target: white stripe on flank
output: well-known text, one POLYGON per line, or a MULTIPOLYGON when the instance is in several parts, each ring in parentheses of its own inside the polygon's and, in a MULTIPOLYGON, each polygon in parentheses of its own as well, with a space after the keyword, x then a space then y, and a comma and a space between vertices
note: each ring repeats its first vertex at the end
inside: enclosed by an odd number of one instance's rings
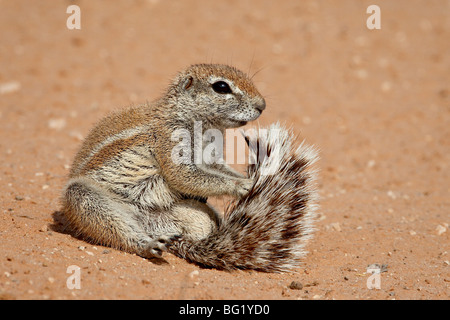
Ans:
POLYGON ((151 127, 148 125, 139 126, 134 128, 124 130, 114 135, 109 137, 95 146, 86 158, 82 161, 78 167, 78 170, 82 170, 86 164, 90 161, 90 159, 106 146, 111 144, 115 142, 115 141, 127 139, 137 135, 143 132, 147 132, 151 127))

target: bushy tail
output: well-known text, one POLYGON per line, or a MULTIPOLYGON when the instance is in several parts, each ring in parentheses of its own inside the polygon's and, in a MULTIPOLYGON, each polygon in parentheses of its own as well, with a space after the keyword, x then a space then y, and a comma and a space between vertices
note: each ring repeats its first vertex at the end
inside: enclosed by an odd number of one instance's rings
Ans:
POLYGON ((315 150, 303 143, 295 149, 291 148, 293 134, 275 123, 265 131, 260 129, 254 136, 246 136, 251 156, 257 161, 248 167, 248 176, 256 181, 249 193, 241 199, 230 204, 216 232, 203 240, 193 243, 182 241, 175 243, 171 251, 177 255, 197 264, 225 270, 240 269, 251 269, 267 272, 281 272, 288 271, 298 266, 305 253, 304 248, 306 240, 310 238, 315 214, 317 195, 315 188, 315 171, 309 167, 318 159, 315 150))

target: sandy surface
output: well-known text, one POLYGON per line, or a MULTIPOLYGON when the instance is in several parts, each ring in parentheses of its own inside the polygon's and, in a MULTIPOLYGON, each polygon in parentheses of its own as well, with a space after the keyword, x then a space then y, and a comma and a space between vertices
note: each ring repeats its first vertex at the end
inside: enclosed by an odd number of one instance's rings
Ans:
POLYGON ((68 1, 0 0, 0 191, 0 298, 11 299, 450 299, 450 246, 448 225, 450 218, 450 8, 449 1, 176 1, 75 1, 81 8, 81 30, 68 30, 66 26, 68 1), (53 215, 59 208, 59 197, 72 160, 84 137, 96 121, 114 109, 155 99, 176 72, 190 64, 199 62, 228 63, 256 75, 255 82, 267 101, 267 108, 258 122, 262 125, 283 121, 321 151, 320 170, 320 218, 303 267, 293 273, 273 274, 240 271, 231 273, 201 269, 166 253, 168 264, 158 265, 137 256, 80 241, 53 228, 53 215), (387 265, 387 271, 380 274, 380 289, 367 289, 367 266, 375 263, 387 265), (381 8, 381 30, 368 30, 366 8, 376 2, 381 8), (70 290, 66 285, 70 265, 81 267, 81 289, 70 290), (299 281, 304 287, 299 290, 287 288, 292 281, 299 281))

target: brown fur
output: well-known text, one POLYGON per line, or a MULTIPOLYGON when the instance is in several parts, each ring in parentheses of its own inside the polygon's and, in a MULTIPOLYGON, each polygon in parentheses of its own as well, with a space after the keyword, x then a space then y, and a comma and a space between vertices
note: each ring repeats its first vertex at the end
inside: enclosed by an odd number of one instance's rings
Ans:
POLYGON ((99 150, 83 167, 79 175, 84 175, 91 171, 96 170, 100 168, 109 160, 118 155, 123 151, 137 145, 143 145, 148 144, 149 137, 146 133, 141 133, 127 139, 123 139, 115 141, 99 150))
MULTIPOLYGON (((285 169, 280 168, 275 177, 261 178, 258 170, 253 170, 248 178, 223 164, 205 165, 175 163, 170 154, 179 141, 172 140, 172 133, 178 129, 188 130, 193 138, 194 121, 201 121, 203 130, 214 128, 223 132, 227 128, 239 127, 259 117, 265 106, 265 101, 247 75, 230 66, 200 64, 191 66, 177 75, 161 98, 149 104, 133 107, 111 114, 99 122, 88 135, 75 158, 62 199, 64 214, 72 230, 86 239, 148 257, 160 257, 163 251, 169 249, 172 253, 202 265, 224 269, 249 268, 265 271, 282 271, 294 266, 302 252, 297 244, 309 234, 308 220, 313 211, 309 204, 315 199, 310 188, 310 176, 303 173, 311 162, 307 159, 291 170, 290 164, 305 156, 291 153, 289 148, 284 148, 285 169), (209 196, 233 195, 238 201, 224 220, 205 201, 209 196), (217 92, 213 84, 219 81, 227 83, 232 93, 217 92), (282 185, 293 185, 293 190, 284 189, 282 185), (303 225, 306 231, 299 232, 303 225)), ((278 142, 269 139, 266 147, 270 150, 278 142)), ((281 142, 289 143, 286 134, 281 142)))
POLYGON ((108 137, 115 135, 125 130, 150 123, 152 117, 151 108, 139 106, 137 107, 132 107, 122 111, 113 113, 100 121, 91 131, 84 141, 81 148, 74 159, 72 168, 70 174, 71 178, 80 174, 77 164, 87 157, 91 151, 95 146, 103 141, 108 137))

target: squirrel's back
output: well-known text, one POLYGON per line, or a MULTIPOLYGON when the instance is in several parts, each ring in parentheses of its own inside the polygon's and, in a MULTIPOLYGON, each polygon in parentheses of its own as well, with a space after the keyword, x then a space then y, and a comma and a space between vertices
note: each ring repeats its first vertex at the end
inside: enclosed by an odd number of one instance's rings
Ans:
POLYGON ((141 105, 114 112, 100 120, 91 130, 88 135, 84 140, 80 149, 76 155, 71 168, 70 177, 75 177, 86 171, 85 166, 89 159, 97 155, 101 149, 118 141, 132 138, 147 131, 150 126, 151 128, 152 116, 150 105, 141 105))

